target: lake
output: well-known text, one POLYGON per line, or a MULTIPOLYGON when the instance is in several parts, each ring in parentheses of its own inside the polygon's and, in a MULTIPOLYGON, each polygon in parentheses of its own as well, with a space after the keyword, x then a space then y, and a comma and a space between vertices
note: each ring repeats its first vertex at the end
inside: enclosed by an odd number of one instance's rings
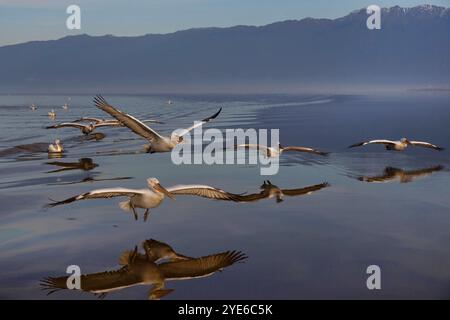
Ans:
MULTIPOLYGON (((397 93, 348 95, 324 94, 279 95, 103 95, 111 104, 141 119, 157 119, 165 123, 152 125, 154 129, 169 135, 173 129, 189 127, 195 121, 211 115, 223 106, 222 114, 203 128, 231 129, 235 128, 280 129, 280 144, 312 147, 331 152, 327 157, 295 152, 281 154, 279 172, 272 176, 261 176, 259 165, 173 165, 170 153, 143 154, 142 147, 147 142, 126 128, 99 128, 106 137, 99 141, 86 141, 79 130, 67 128, 48 130, 44 127, 55 123, 46 115, 53 107, 57 113, 56 121, 71 121, 84 116, 109 117, 92 104, 93 95, 72 95, 68 112, 60 108, 69 97, 52 95, 0 95, 0 297, 10 299, 98 299, 94 294, 72 290, 59 291, 49 295, 39 285, 44 277, 64 276, 69 265, 79 265, 83 274, 119 269, 119 256, 148 239, 155 239, 168 244, 183 255, 197 258, 234 249, 243 252, 248 258, 208 277, 166 282, 166 288, 175 289, 162 299, 326 299, 333 298, 380 299, 450 298, 450 93, 405 91, 397 93), (157 177, 163 186, 168 187, 178 184, 206 184, 234 193, 258 193, 265 179, 282 189, 296 189, 328 182, 329 186, 307 195, 287 197, 279 203, 275 198, 245 203, 218 201, 192 196, 177 196, 175 201, 167 199, 158 207, 153 209, 147 222, 121 210, 117 205, 123 198, 82 201, 49 209, 43 207, 53 199, 60 200, 95 189, 112 187, 145 188, 148 177, 157 177), (403 152, 386 151, 380 144, 350 149, 349 145, 366 139, 383 138, 397 140, 403 137, 432 142, 447 149, 441 152, 423 148, 409 148, 403 152), (381 290, 368 290, 366 269, 371 265, 378 265, 381 271, 381 290), (58 138, 63 141, 66 151, 62 159, 48 159, 46 146, 58 138), (62 170, 61 163, 74 163, 89 157, 97 166, 86 170, 78 169, 62 170), (28 109, 32 102, 39 107, 35 112, 28 109)), ((147 299, 149 286, 133 286, 108 294, 105 299, 147 299)))

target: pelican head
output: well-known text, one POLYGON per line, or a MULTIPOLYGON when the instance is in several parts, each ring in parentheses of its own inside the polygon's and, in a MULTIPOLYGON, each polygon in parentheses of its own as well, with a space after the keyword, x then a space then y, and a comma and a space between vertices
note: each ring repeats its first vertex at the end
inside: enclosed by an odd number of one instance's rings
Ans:
POLYGON ((409 145, 412 143, 406 138, 402 138, 400 141, 405 144, 409 145))
POLYGON ((181 136, 175 133, 171 135, 171 142, 175 144, 179 144, 183 142, 184 142, 184 138, 181 136))
POLYGON ((172 261, 188 260, 191 258, 176 253, 170 246, 166 244, 153 239, 151 239, 144 242, 143 246, 146 252, 148 258, 153 260, 157 262, 160 260, 170 259, 168 260, 172 261))
POLYGON ((92 159, 90 158, 81 158, 79 161, 79 162, 82 166, 84 170, 90 170, 95 168, 98 167, 98 164, 94 163, 92 159))
POLYGON ((60 146, 61 145, 61 141, 58 139, 56 139, 54 143, 55 143, 56 146, 60 146))
POLYGON ((149 178, 147 181, 149 188, 150 188, 159 193, 161 193, 168 196, 170 198, 174 200, 176 200, 175 199, 171 193, 168 190, 161 186, 161 185, 158 179, 156 178, 149 178))

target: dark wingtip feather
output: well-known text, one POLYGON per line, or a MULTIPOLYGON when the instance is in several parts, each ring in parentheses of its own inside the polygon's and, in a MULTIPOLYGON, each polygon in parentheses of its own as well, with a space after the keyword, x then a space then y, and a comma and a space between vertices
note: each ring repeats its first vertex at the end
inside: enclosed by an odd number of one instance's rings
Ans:
POLYGON ((228 256, 230 260, 230 265, 232 264, 241 262, 241 264, 244 260, 248 259, 248 255, 247 257, 243 252, 235 250, 228 252, 228 256))
POLYGON ((222 107, 220 107, 220 109, 213 115, 202 120, 202 122, 208 122, 214 119, 221 113, 222 109, 222 107))
POLYGON ((356 143, 349 146, 348 148, 352 148, 361 146, 366 142, 358 142, 360 143, 356 143))
POLYGON ((42 279, 39 284, 41 290, 47 291, 47 295, 50 295, 54 293, 62 290, 66 288, 64 288, 58 287, 57 278, 50 277, 46 277, 42 279))

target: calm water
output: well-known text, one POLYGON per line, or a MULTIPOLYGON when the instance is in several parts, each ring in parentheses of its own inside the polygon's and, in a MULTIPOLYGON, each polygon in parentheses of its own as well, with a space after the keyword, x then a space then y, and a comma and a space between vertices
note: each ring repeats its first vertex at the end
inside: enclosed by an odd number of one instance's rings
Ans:
MULTIPOLYGON (((198 257, 230 250, 240 250, 248 256, 247 260, 206 278, 167 282, 166 287, 175 290, 163 299, 202 299, 399 298, 450 298, 450 152, 450 93, 413 93, 409 92, 395 95, 353 96, 317 95, 285 96, 106 96, 110 103, 141 118, 158 118, 166 123, 153 128, 169 134, 173 129, 190 126, 193 121, 210 115, 223 105, 222 114, 207 127, 224 128, 280 128, 281 144, 311 146, 332 152, 327 158, 310 155, 282 154, 280 172, 274 177, 261 176, 256 165, 175 166, 170 162, 170 154, 138 154, 145 142, 125 128, 110 128, 99 130, 107 135, 102 141, 83 141, 78 130, 71 129, 45 130, 52 122, 46 114, 53 107, 58 111, 57 121, 70 121, 82 116, 105 116, 92 105, 92 96, 72 96, 70 111, 60 109, 67 96, 0 96, 0 297, 15 299, 97 299, 93 294, 73 291, 60 291, 49 296, 39 288, 39 280, 49 276, 63 276, 68 265, 79 265, 85 274, 117 269, 120 255, 151 238, 170 244, 178 253, 198 257), (94 189, 119 186, 143 189, 148 177, 157 177, 164 186, 179 184, 207 184, 235 193, 260 191, 259 186, 267 179, 282 188, 297 188, 328 182, 331 186, 307 196, 289 197, 279 204, 273 198, 251 203, 231 203, 179 195, 176 201, 165 200, 160 207, 153 209, 149 221, 135 220, 116 206, 120 199, 84 201, 48 210, 42 208, 50 199, 62 199, 94 189), (442 152, 425 149, 410 149, 403 153, 387 152, 379 145, 347 150, 349 144, 372 138, 404 138, 430 141, 448 148, 442 152), (431 174, 415 178, 408 184, 393 179, 385 183, 368 183, 357 178, 383 175, 386 166, 408 171, 431 168, 431 174), (89 171, 77 170, 57 171, 60 167, 47 163, 55 161, 74 162, 81 158, 91 158, 98 166, 89 171), (382 291, 369 291, 366 287, 366 267, 379 264, 382 274, 382 291), (67 152, 63 159, 49 160, 43 149, 56 138, 63 139, 67 152), (38 104, 39 110, 32 113, 27 107, 32 103, 38 104), (168 98, 175 103, 166 106, 168 98)), ((146 299, 149 288, 144 285, 113 292, 105 299, 146 299)))

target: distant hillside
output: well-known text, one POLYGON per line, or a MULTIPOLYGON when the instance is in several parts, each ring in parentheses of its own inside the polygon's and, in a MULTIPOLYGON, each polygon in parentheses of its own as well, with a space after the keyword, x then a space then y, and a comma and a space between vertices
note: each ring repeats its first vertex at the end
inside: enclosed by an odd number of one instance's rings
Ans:
POLYGON ((412 8, 393 7, 382 9, 382 30, 367 30, 366 25, 367 14, 363 8, 344 17, 332 20, 307 18, 302 20, 283 21, 259 27, 249 26, 238 26, 227 28, 213 28, 191 29, 169 34, 132 37, 121 37, 109 36, 93 37, 86 35, 66 37, 55 41, 43 41, 0 47, 0 91, 35 88, 70 89, 129 87, 137 86, 143 88, 175 88, 218 85, 264 85, 289 83, 357 85, 366 84, 388 85, 392 84, 431 85, 446 85, 450 83, 450 8, 425 5, 412 8))

